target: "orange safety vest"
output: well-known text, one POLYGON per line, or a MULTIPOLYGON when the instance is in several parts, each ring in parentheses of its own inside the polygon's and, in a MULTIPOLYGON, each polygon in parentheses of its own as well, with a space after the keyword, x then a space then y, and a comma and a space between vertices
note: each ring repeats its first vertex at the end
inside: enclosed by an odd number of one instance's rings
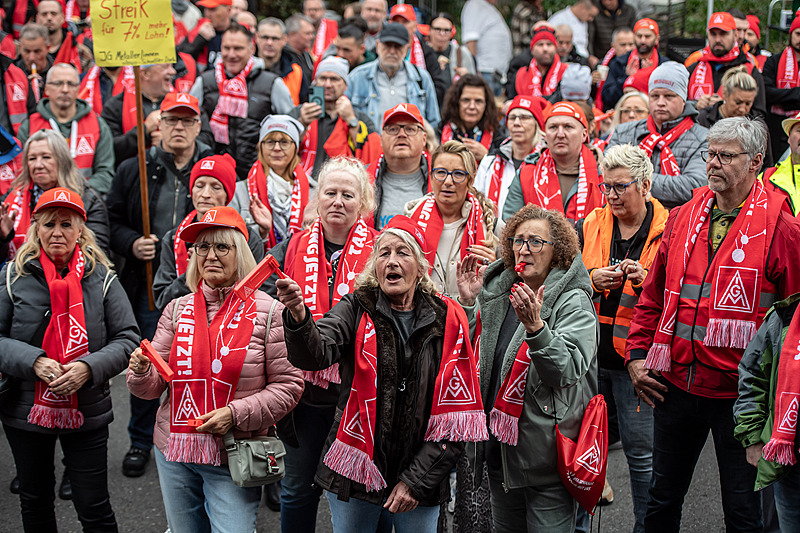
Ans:
MULTIPOLYGON (((584 219, 583 228, 584 245, 582 256, 584 263, 591 276, 591 271, 597 268, 609 266, 614 220, 610 208, 607 204, 605 207, 595 209, 584 219)), ((613 345, 618 354, 624 358, 625 354, 625 347, 634 307, 639 299, 630 280, 626 280, 615 316, 603 316, 600 312, 601 295, 597 295, 593 300, 600 323, 613 325, 613 345)), ((659 201, 654 198, 650 200, 653 206, 653 216, 645 246, 638 260, 645 269, 649 269, 655 258, 669 213, 659 201)), ((606 295, 611 291, 604 291, 606 295)))
POLYGON ((290 72, 282 78, 291 95, 294 105, 300 105, 300 92, 302 87, 303 77, 302 68, 297 63, 293 63, 291 72, 290 72))

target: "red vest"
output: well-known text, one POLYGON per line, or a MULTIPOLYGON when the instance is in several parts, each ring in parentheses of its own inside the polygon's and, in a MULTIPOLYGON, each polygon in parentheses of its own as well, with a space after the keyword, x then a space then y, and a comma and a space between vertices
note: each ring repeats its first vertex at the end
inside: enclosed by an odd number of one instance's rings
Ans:
POLYGON ((34 13, 38 7, 39 0, 16 0, 14 10, 12 14, 12 32, 15 39, 19 39, 19 34, 21 29, 28 20, 27 14, 30 4, 33 4, 34 13))
MULTIPOLYGON (((18 133, 20 124, 26 119, 28 114, 27 103, 29 87, 28 79, 23 70, 11 63, 3 74, 6 94, 6 98, 7 110, 12 127, 14 136, 18 133)), ((37 131, 31 128, 31 132, 37 131)))
MULTIPOLYGON (((82 176, 87 179, 92 175, 95 152, 100 133, 100 128, 97 116, 94 112, 90 112, 77 122, 77 139, 74 140, 69 138, 67 140, 72 152, 74 148, 73 158, 82 176)), ((30 115, 29 132, 35 132, 44 129, 53 129, 50 122, 37 112, 30 115)))

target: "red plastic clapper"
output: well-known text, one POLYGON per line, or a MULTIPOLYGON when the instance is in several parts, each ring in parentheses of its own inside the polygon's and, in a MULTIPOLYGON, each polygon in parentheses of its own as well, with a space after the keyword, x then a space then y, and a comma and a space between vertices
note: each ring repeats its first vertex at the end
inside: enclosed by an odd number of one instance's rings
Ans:
POLYGON ((521 262, 515 266, 515 272, 517 273, 521 273, 525 268, 527 264, 528 263, 521 262))
POLYGON ((200 426, 205 423, 204 422, 203 420, 191 418, 187 420, 187 425, 190 427, 195 427, 195 428, 200 426))
POLYGON ((173 371, 153 347, 147 339, 143 339, 140 346, 143 353, 151 362, 162 377, 168 382, 172 380, 174 375, 173 371))
POLYGON ((267 254, 264 258, 251 273, 237 283, 234 288, 234 292, 240 299, 244 300, 254 293, 264 282, 269 276, 275 273, 282 278, 287 277, 281 270, 278 262, 271 254, 267 254))

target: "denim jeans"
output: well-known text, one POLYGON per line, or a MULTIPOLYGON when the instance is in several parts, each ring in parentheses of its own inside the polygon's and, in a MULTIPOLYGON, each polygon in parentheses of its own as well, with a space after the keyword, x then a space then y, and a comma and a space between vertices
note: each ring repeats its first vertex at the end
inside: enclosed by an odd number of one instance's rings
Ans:
POLYGON ((800 533, 800 466, 796 465, 788 469, 785 476, 772 485, 774 488, 774 497, 781 533, 800 533))
MULTIPOLYGON (((144 400, 130 394, 130 415, 128 429, 131 445, 142 450, 150 451, 153 445, 153 432, 157 411, 160 403, 159 399, 144 400)), ((154 336, 161 313, 158 309, 152 311, 148 308, 147 293, 142 283, 133 301, 133 311, 143 338, 151 340, 154 336)))
POLYGON ((314 479, 326 438, 333 423, 336 406, 324 407, 311 406, 300 402, 292 412, 295 430, 300 447, 285 445, 286 453, 284 459, 286 475, 281 483, 281 529, 283 533, 311 533, 315 531, 317 512, 322 489, 314 484, 314 479))
POLYGON ((653 439, 653 410, 645 404, 640 405, 627 370, 611 370, 600 368, 598 378, 599 392, 605 396, 607 402, 610 397, 616 405, 618 426, 623 449, 628 464, 635 521, 633 532, 644 533, 644 520, 647 509, 648 498, 647 494, 652 475, 653 439))
POLYGON ((333 529, 335 533, 374 533, 380 529, 379 525, 389 517, 393 524, 395 533, 436 533, 438 522, 440 506, 419 506, 411 511, 400 513, 390 513, 383 506, 352 498, 347 502, 341 501, 335 493, 325 491, 331 510, 333 529))
POLYGON ((679 532, 683 501, 690 485, 697 461, 711 431, 719 470, 725 527, 727 532, 762 532, 760 495, 754 491, 756 469, 747 463, 745 450, 734 437, 734 422, 732 410, 735 399, 711 399, 688 393, 663 380, 668 387, 664 402, 656 402, 654 414, 653 476, 651 481, 645 525, 647 533, 679 532))
POLYGON ((503 90, 503 86, 500 80, 495 77, 493 72, 483 71, 479 73, 483 78, 490 86, 495 96, 500 96, 503 90))
POLYGON ((501 483, 490 474, 489 483, 491 498, 492 514, 496 533, 575 533, 577 502, 566 489, 562 482, 541 486, 504 490, 501 483))
POLYGON ((55 496, 54 491, 55 484, 54 461, 55 441, 59 440, 63 451, 66 471, 70 478, 73 492, 72 501, 84 532, 113 533, 118 531, 108 492, 107 459, 108 427, 104 426, 93 430, 69 432, 60 435, 40 433, 18 429, 4 425, 4 430, 14 458, 20 483, 20 502, 24 532, 43 533, 55 533, 57 529, 54 505, 55 496))
POLYGON ((227 465, 216 466, 167 461, 163 453, 157 447, 154 451, 157 465, 160 485, 168 523, 171 533, 254 533, 261 495, 261 487, 242 488, 235 485, 232 479, 227 465))

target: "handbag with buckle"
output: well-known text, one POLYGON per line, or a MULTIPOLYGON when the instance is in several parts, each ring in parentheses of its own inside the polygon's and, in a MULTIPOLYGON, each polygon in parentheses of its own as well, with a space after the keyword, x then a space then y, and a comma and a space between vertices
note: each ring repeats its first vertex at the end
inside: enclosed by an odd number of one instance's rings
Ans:
POLYGON ((273 483, 282 479, 285 474, 284 457, 286 452, 283 443, 275 436, 270 435, 238 440, 234 439, 233 435, 230 430, 223 437, 223 441, 228 457, 228 463, 233 482, 240 487, 254 487, 273 483))

